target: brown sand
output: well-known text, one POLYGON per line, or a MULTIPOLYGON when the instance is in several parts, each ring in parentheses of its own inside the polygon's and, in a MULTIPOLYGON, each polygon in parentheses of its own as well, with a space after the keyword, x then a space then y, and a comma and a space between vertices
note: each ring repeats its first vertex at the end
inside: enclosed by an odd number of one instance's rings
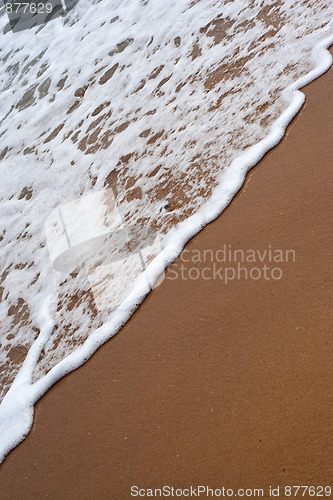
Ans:
POLYGON ((154 488, 169 485, 183 488, 200 484, 218 488, 264 488, 267 499, 269 485, 326 485, 332 482, 333 456, 332 384, 333 380, 330 298, 332 259, 332 185, 330 181, 333 156, 330 143, 332 128, 332 86, 333 70, 305 88, 307 100, 303 109, 291 125, 282 143, 267 155, 249 175, 245 185, 225 213, 190 242, 187 249, 219 249, 228 243, 235 249, 295 249, 297 261, 281 264, 282 280, 234 280, 226 285, 218 280, 165 280, 148 298, 120 333, 96 353, 87 364, 61 381, 37 404, 34 425, 29 437, 7 457, 0 471, 0 497, 15 499, 129 499, 131 485, 154 488))

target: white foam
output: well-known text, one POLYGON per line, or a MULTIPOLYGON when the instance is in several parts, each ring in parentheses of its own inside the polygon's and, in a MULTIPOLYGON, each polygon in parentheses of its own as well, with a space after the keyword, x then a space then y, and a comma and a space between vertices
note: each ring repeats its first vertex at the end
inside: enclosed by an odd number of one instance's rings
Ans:
MULTIPOLYGON (((1 255, 6 273, 2 285, 4 289, 1 315, 4 331, 2 342, 6 357, 7 347, 25 345, 29 350, 22 367, 14 366, 17 375, 0 406, 0 460, 27 435, 32 424, 34 403, 61 377, 80 366, 127 321, 147 293, 147 280, 154 284, 163 270, 179 255, 187 241, 222 212, 242 185, 246 174, 283 136, 285 129, 304 103, 304 95, 298 89, 327 70, 332 62, 327 47, 333 43, 333 37, 327 26, 316 30, 327 16, 329 9, 325 2, 318 2, 315 13, 302 6, 295 6, 296 13, 283 24, 274 39, 280 56, 278 60, 269 51, 270 37, 265 38, 258 49, 249 49, 270 28, 258 17, 261 2, 248 3, 237 1, 222 6, 209 0, 192 4, 188 1, 167 3, 161 1, 112 3, 112 24, 103 2, 95 4, 83 0, 65 20, 57 19, 41 30, 5 34, 0 59, 6 59, 5 73, 1 77, 3 90, 1 110, 6 118, 1 125, 2 142, 8 149, 5 153, 0 191, 2 220, 5 230, 1 255), (126 167, 123 183, 117 183, 120 210, 135 225, 143 215, 164 234, 163 250, 150 264, 146 272, 139 276, 130 294, 116 310, 95 320, 87 313, 84 301, 74 309, 70 320, 80 325, 79 334, 66 343, 66 338, 60 338, 58 352, 54 347, 54 326, 57 320, 56 305, 61 280, 52 267, 42 229, 47 218, 56 208, 101 191, 106 177, 116 167, 119 176, 126 167), (199 31, 222 13, 226 20, 235 22, 225 31, 234 33, 233 39, 214 45, 211 36, 199 31), (156 195, 165 182, 169 198, 180 186, 188 185, 188 199, 169 216, 160 209, 167 200, 156 195), (219 77, 222 82, 214 84, 212 70, 218 71, 221 61, 229 61, 236 55, 243 60, 240 75, 235 68, 233 79, 219 77), (109 128, 113 142, 104 150, 101 137, 109 128), (128 199, 126 194, 134 187, 142 191, 142 198, 128 199), (282 98, 271 102, 267 95, 278 87, 282 98), (210 111, 224 91, 227 95, 216 113, 210 111), (114 75, 104 83, 100 83, 103 75, 117 64, 114 75), (201 194, 205 187, 216 184, 208 200, 201 194), (74 97, 75 90, 88 85, 83 97, 74 97), (73 142, 67 135, 76 127, 77 141, 73 142), (110 101, 110 105, 94 115, 94 110, 110 101), (203 166, 198 170, 194 165, 197 154, 203 166), (57 92, 57 84, 67 76, 62 90, 57 92), (157 78, 148 77, 163 65, 157 78), (50 139, 50 134, 63 124, 59 133, 50 139), (133 94, 142 80, 146 80, 144 87, 133 94), (147 146, 147 141, 161 133, 160 137, 147 146), (248 62, 245 57, 251 50, 255 53, 248 62), (191 56, 194 46, 202 55, 191 56), (11 322, 14 315, 19 315, 18 324, 11 322), (269 121, 264 126, 257 123, 259 119, 269 121), (93 153, 85 154, 89 148, 97 146, 93 153), (133 187, 126 186, 127 179, 132 179, 133 187), (93 124, 104 113, 101 124, 93 124), (268 102, 268 111, 259 111, 268 102), (128 154, 133 154, 127 161, 121 159, 128 154), (7 339, 8 332, 13 332, 14 338, 7 339), (173 42, 179 35, 181 44, 173 42), (11 307, 16 314, 7 314, 11 307), (76 101, 78 107, 69 111, 76 101), (251 121, 256 112, 258 120, 251 121), (174 185, 167 184, 174 177, 174 185), (162 164, 157 173, 149 177, 162 164)), ((288 15, 289 1, 280 7, 279 15, 288 15)), ((66 289, 68 298, 78 287, 70 283, 66 289)))

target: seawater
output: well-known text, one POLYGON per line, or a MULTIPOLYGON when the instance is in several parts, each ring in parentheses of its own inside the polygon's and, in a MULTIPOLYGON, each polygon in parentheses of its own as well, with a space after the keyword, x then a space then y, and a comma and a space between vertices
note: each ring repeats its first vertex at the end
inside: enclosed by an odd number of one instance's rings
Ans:
POLYGON ((188 240, 222 212, 242 185, 247 171, 271 148, 280 141, 288 124, 303 104, 304 96, 298 89, 327 70, 332 59, 326 49, 332 42, 332 4, 327 0, 299 1, 133 0, 80 0, 68 14, 36 28, 14 33, 10 29, 4 6, 0 10, 1 45, 0 204, 0 355, 1 389, 0 422, 0 460, 29 433, 33 417, 33 405, 57 380, 85 362, 97 348, 116 333, 132 314, 167 265, 177 257, 188 240), (149 242, 154 251, 139 250, 147 268, 137 270, 139 259, 111 260, 104 274, 93 274, 83 266, 72 265, 72 254, 57 267, 65 247, 66 223, 71 237, 81 228, 78 243, 93 241, 89 256, 106 248, 119 246, 126 228, 135 229, 135 237, 147 228, 160 238, 149 242), (121 290, 116 306, 100 301, 93 287, 104 293, 112 278, 112 290, 121 290), (113 196, 113 206, 120 218, 105 222, 109 216, 104 199, 113 196), (99 213, 105 227, 113 229, 112 235, 100 240, 100 234, 107 234, 92 215, 94 211, 99 213))

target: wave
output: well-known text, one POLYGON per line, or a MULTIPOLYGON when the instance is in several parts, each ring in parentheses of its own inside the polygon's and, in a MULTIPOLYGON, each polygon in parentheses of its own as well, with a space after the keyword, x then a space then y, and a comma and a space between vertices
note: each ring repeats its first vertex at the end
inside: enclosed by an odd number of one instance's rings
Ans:
POLYGON ((243 184, 246 174, 283 137, 286 127, 304 103, 304 95, 299 89, 326 71, 333 61, 327 49, 333 41, 330 4, 326 2, 305 2, 290 6, 289 2, 216 2, 208 0, 165 3, 159 1, 95 2, 81 0, 68 15, 36 28, 16 33, 10 32, 2 10, 5 42, 0 54, 5 70, 1 78, 3 119, 0 128, 2 151, 1 215, 3 224, 1 239, 1 363, 3 378, 3 398, 0 408, 0 461, 28 434, 32 424, 34 403, 58 380, 81 365, 127 321, 147 294, 160 281, 163 270, 175 260, 189 240, 223 211, 243 184), (123 255, 117 255, 134 241, 136 246, 123 255))

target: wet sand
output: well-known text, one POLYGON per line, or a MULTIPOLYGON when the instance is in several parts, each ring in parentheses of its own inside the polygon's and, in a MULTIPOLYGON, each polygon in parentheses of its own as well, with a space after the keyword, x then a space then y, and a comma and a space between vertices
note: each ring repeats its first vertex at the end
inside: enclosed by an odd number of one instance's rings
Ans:
MULTIPOLYGON (((270 486, 281 486, 280 497, 285 498, 282 489, 285 485, 332 485, 333 456, 332 345, 332 199, 332 88, 333 74, 331 70, 305 88, 306 104, 289 128, 283 141, 251 171, 243 188, 225 212, 187 245, 187 259, 196 250, 212 249, 214 253, 228 244, 233 249, 295 249, 296 261, 276 264, 284 272, 281 279, 235 279, 227 284, 218 279, 172 279, 181 264, 179 260, 169 269, 161 286, 154 290, 120 333, 99 350, 84 366, 61 381, 48 392, 36 406, 34 426, 28 438, 7 457, 0 470, 0 497, 15 499, 131 499, 130 487, 157 488, 166 485, 182 488, 201 484, 216 488, 263 488, 268 499, 270 486)), ((202 271, 207 263, 184 264, 202 271)))

